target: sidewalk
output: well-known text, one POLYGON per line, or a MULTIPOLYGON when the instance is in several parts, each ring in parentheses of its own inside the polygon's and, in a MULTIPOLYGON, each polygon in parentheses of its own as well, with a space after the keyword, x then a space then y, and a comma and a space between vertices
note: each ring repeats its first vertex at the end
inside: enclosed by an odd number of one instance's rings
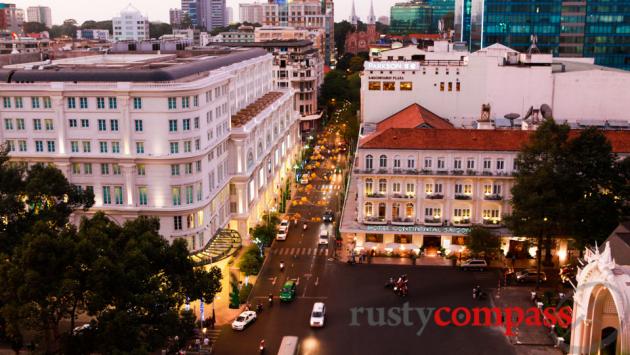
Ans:
MULTIPOLYGON (((508 337, 509 342, 514 345, 517 354, 527 355, 546 354, 564 354, 557 348, 553 346, 555 345, 549 334, 547 327, 529 326, 523 323, 518 328, 514 328, 515 335, 508 337)), ((531 299, 530 288, 518 287, 504 287, 498 291, 494 290, 492 300, 495 306, 500 308, 513 307, 518 307, 524 309, 535 307, 531 299)))

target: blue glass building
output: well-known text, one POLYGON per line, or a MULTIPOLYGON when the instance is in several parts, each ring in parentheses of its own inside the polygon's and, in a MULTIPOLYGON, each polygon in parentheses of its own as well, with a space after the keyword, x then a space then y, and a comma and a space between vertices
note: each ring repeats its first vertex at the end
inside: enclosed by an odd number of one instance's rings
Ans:
POLYGON ((536 44, 540 51, 562 57, 593 57, 596 64, 630 70, 630 0, 597 0, 575 1, 549 0, 456 0, 455 9, 455 40, 466 42, 471 52, 496 43, 500 43, 524 53, 530 47, 533 34, 538 39, 536 44))

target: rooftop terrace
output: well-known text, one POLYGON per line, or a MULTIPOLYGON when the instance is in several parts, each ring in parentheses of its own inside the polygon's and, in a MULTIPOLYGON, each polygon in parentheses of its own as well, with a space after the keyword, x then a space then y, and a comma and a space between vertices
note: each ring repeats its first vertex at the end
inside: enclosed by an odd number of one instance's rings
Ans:
POLYGON ((273 91, 264 95, 254 102, 246 107, 237 112, 237 113, 231 117, 232 127, 240 127, 245 125, 268 107, 270 106, 281 97, 284 96, 282 92, 273 91))

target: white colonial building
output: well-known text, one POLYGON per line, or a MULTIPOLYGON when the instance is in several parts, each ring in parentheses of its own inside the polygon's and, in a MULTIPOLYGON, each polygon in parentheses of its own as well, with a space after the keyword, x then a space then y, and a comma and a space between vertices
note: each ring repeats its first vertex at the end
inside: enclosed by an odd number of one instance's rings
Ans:
POLYGON ((134 40, 135 41, 150 39, 149 24, 149 19, 145 16, 137 9, 130 5, 121 11, 120 16, 112 18, 113 36, 114 41, 134 40))
MULTIPOLYGON (((388 252, 416 250, 422 247, 443 248, 457 252, 462 250, 465 236, 473 224, 495 229, 503 237, 501 249, 525 256, 532 251, 526 249, 525 239, 512 238, 508 230, 503 227, 502 217, 511 213, 510 192, 514 182, 516 156, 532 131, 517 129, 497 129, 488 126, 491 122, 479 122, 479 127, 492 129, 458 129, 422 106, 414 104, 374 125, 364 124, 355 159, 351 181, 344 208, 340 230, 347 239, 356 239, 357 247, 388 252)), ((624 156, 630 154, 630 131, 605 131, 616 153, 624 156)), ((558 248, 566 252, 567 242, 562 240, 558 248)))
MULTIPOLYGON (((121 54, 94 56, 12 66, 0 70, 1 83, 0 142, 7 144, 13 161, 30 163, 52 163, 62 170, 71 182, 95 193, 95 205, 88 213, 101 210, 120 223, 140 215, 157 216, 161 221, 161 233, 166 239, 185 238, 193 250, 202 247, 219 229, 227 226, 231 217, 230 179, 237 179, 234 185, 257 179, 259 167, 273 156, 272 171, 266 170, 264 188, 249 196, 246 203, 236 204, 235 213, 248 213, 284 171, 282 167, 296 150, 298 117, 291 104, 292 92, 274 90, 271 76, 273 56, 260 49, 223 49, 181 58, 174 54, 121 54), (254 145, 252 132, 266 135, 263 153, 255 149, 254 166, 236 165, 248 161, 247 150, 240 149, 244 143, 254 145), (245 123, 242 118, 244 111, 248 119, 245 123)), ((239 224, 238 230, 244 238, 248 232, 247 226, 239 224)))
POLYGON ((361 97, 361 114, 363 122, 376 123, 415 102, 458 126, 470 126, 479 116, 481 106, 489 104, 491 108, 491 119, 501 118, 509 114, 516 114, 522 118, 545 105, 550 108, 555 119, 576 124, 597 121, 628 128, 630 72, 586 63, 585 59, 555 58, 546 54, 522 54, 502 45, 496 44, 473 53, 456 44, 444 42, 437 42, 425 51, 412 46, 373 53, 362 74, 361 97))

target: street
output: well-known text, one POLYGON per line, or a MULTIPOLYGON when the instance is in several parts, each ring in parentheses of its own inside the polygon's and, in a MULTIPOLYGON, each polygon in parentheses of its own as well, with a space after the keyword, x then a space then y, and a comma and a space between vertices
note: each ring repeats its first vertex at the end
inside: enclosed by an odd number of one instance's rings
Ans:
MULTIPOLYGON (((350 264, 333 258, 334 226, 319 221, 325 210, 339 211, 339 196, 343 175, 333 175, 332 181, 324 181, 321 177, 330 164, 313 170, 318 177, 311 182, 313 189, 301 189, 294 199, 301 200, 305 196, 310 203, 291 207, 290 214, 299 213, 301 220, 298 224, 292 223, 286 241, 275 241, 250 297, 250 304, 254 307, 261 302, 264 309, 255 322, 243 331, 233 331, 228 324, 222 327, 215 349, 215 354, 252 354, 257 352, 260 341, 265 339, 267 354, 276 354, 283 336, 294 335, 300 337, 300 354, 416 354, 420 353, 499 354, 515 353, 500 328, 438 326, 430 320, 421 333, 419 319, 412 318, 413 325, 383 326, 370 326, 365 315, 353 317, 352 309, 378 307, 403 307, 407 301, 409 307, 457 307, 490 306, 489 300, 479 301, 471 299, 471 289, 477 284, 486 289, 496 286, 498 276, 495 271, 479 272, 463 272, 450 267, 441 267, 350 264), (396 277, 406 273, 409 278, 409 297, 401 298, 383 286, 389 277, 396 277), (325 302, 327 309, 326 325, 321 329, 309 328, 309 318, 314 302, 325 302), (288 278, 297 280, 297 298, 288 303, 280 303, 278 296, 283 284, 288 278), (320 228, 326 228, 331 236, 329 245, 318 245, 320 228), (269 308, 268 297, 271 293, 274 298, 273 306, 269 308), (302 222, 308 220, 308 227, 304 232, 302 222), (280 261, 285 263, 285 271, 280 270, 280 261), (326 199, 326 204, 316 203, 326 199)), ((331 145, 335 135, 327 134, 326 139, 331 145)))

